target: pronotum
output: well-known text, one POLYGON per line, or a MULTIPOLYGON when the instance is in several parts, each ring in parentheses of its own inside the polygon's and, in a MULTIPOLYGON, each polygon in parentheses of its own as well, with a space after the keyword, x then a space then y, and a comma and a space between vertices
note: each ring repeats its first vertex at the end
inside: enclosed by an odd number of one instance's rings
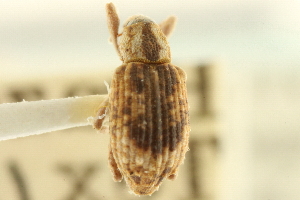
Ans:
POLYGON ((176 21, 175 17, 170 17, 159 25, 147 17, 140 15, 130 17, 125 23, 122 33, 118 34, 119 20, 114 4, 110 3, 106 5, 108 26, 112 42, 123 64, 117 68, 113 76, 108 100, 98 112, 94 122, 94 127, 100 131, 105 115, 109 118, 109 131, 110 135, 109 154, 109 164, 115 181, 120 181, 124 178, 128 186, 137 195, 150 195, 158 189, 163 180, 167 178, 172 180, 176 178, 179 166, 183 161, 188 148, 188 141, 190 129, 186 85, 186 74, 182 69, 171 64, 170 48, 167 39, 174 27, 176 21))

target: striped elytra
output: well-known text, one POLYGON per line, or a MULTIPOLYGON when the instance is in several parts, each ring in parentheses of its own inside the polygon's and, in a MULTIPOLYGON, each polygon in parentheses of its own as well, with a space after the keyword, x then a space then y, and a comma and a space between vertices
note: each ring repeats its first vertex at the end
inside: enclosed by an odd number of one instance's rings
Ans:
POLYGON ((176 176, 178 167, 183 161, 187 149, 189 128, 188 107, 186 95, 185 73, 179 68, 171 64, 149 64, 135 62, 122 65, 117 69, 113 78, 111 86, 109 112, 110 122, 110 142, 112 170, 116 181, 120 181, 123 176, 131 189, 137 194, 145 195, 153 193, 161 183, 164 178, 169 177, 172 179, 176 176))
POLYGON ((181 69, 171 64, 171 55, 167 37, 171 34, 176 22, 176 18, 171 16, 161 23, 157 24, 149 18, 141 15, 131 17, 126 21, 122 32, 118 33, 119 25, 119 20, 114 4, 110 3, 106 5, 108 28, 111 36, 111 40, 123 64, 116 69, 110 86, 109 99, 101 105, 94 122, 94 128, 99 130, 103 128, 104 121, 109 117, 109 131, 110 135, 109 154, 109 164, 115 181, 120 181, 124 178, 132 192, 139 195, 150 195, 156 191, 165 178, 175 179, 180 165, 183 161, 188 148, 188 141, 190 129, 186 85, 186 73, 181 69))

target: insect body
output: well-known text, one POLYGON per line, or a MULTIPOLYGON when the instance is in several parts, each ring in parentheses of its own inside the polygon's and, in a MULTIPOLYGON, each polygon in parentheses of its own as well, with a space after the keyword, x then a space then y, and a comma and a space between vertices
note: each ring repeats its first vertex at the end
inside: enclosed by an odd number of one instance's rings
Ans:
MULTIPOLYGON (((118 34, 119 20, 114 7, 112 3, 107 4, 108 25, 112 37, 111 39, 123 63, 120 67, 117 68, 112 80, 108 103, 109 105, 109 118, 110 146, 109 162, 113 176, 115 181, 120 181, 124 178, 128 186, 135 194, 142 195, 149 195, 156 191, 165 178, 175 179, 179 166, 183 161, 186 152, 188 148, 188 139, 190 130, 186 88, 186 76, 184 71, 178 67, 170 64, 170 49, 166 38, 170 33, 175 21, 172 17, 160 25, 160 26, 145 16, 133 16, 125 23, 122 34, 118 34)), ((95 127, 99 129, 101 125, 101 119, 95 121, 95 127)), ((103 108, 99 113, 103 112, 103 108)))

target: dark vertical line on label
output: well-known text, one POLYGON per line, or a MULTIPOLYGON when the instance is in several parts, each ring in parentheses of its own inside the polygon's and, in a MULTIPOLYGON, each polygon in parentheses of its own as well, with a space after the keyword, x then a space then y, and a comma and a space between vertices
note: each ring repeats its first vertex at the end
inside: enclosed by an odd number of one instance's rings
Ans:
POLYGON ((210 74, 211 66, 207 65, 203 65, 199 67, 199 76, 200 84, 199 82, 200 88, 201 102, 200 113, 201 115, 206 116, 213 116, 214 114, 213 110, 210 103, 211 99, 211 83, 210 78, 211 80, 210 74))
POLYGON ((202 186, 200 183, 201 177, 199 177, 199 173, 202 169, 202 167, 200 163, 199 158, 197 155, 198 147, 201 145, 199 141, 197 140, 191 140, 190 143, 190 151, 189 156, 190 170, 189 168, 190 176, 190 187, 192 191, 192 198, 199 198, 203 192, 203 188, 200 186, 202 186))
POLYGON ((27 186, 24 179, 18 166, 15 162, 11 162, 8 167, 9 167, 10 172, 17 186, 19 192, 20 198, 22 200, 27 200, 31 199, 29 197, 27 186))

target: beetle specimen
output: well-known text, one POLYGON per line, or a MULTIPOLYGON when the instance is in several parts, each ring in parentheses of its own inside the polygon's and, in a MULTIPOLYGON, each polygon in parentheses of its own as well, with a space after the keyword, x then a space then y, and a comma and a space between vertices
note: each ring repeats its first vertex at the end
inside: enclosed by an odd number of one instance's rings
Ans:
MULTIPOLYGON (((112 42, 123 64, 117 68, 113 76, 108 101, 108 107, 110 142, 109 164, 115 181, 120 181, 124 178, 128 186, 137 195, 151 195, 160 185, 165 178, 172 180, 176 178, 179 165, 183 162, 188 146, 188 141, 190 129, 186 85, 186 74, 182 69, 170 63, 171 59, 169 45, 166 39, 171 33, 175 23, 175 17, 170 17, 159 25, 147 17, 141 15, 130 17, 125 23, 122 33, 118 34, 119 19, 113 4, 109 2, 106 6, 108 25, 112 42)), ((104 105, 97 113, 98 118, 93 122, 96 129, 101 129, 103 120, 102 116, 106 111, 104 105)))

